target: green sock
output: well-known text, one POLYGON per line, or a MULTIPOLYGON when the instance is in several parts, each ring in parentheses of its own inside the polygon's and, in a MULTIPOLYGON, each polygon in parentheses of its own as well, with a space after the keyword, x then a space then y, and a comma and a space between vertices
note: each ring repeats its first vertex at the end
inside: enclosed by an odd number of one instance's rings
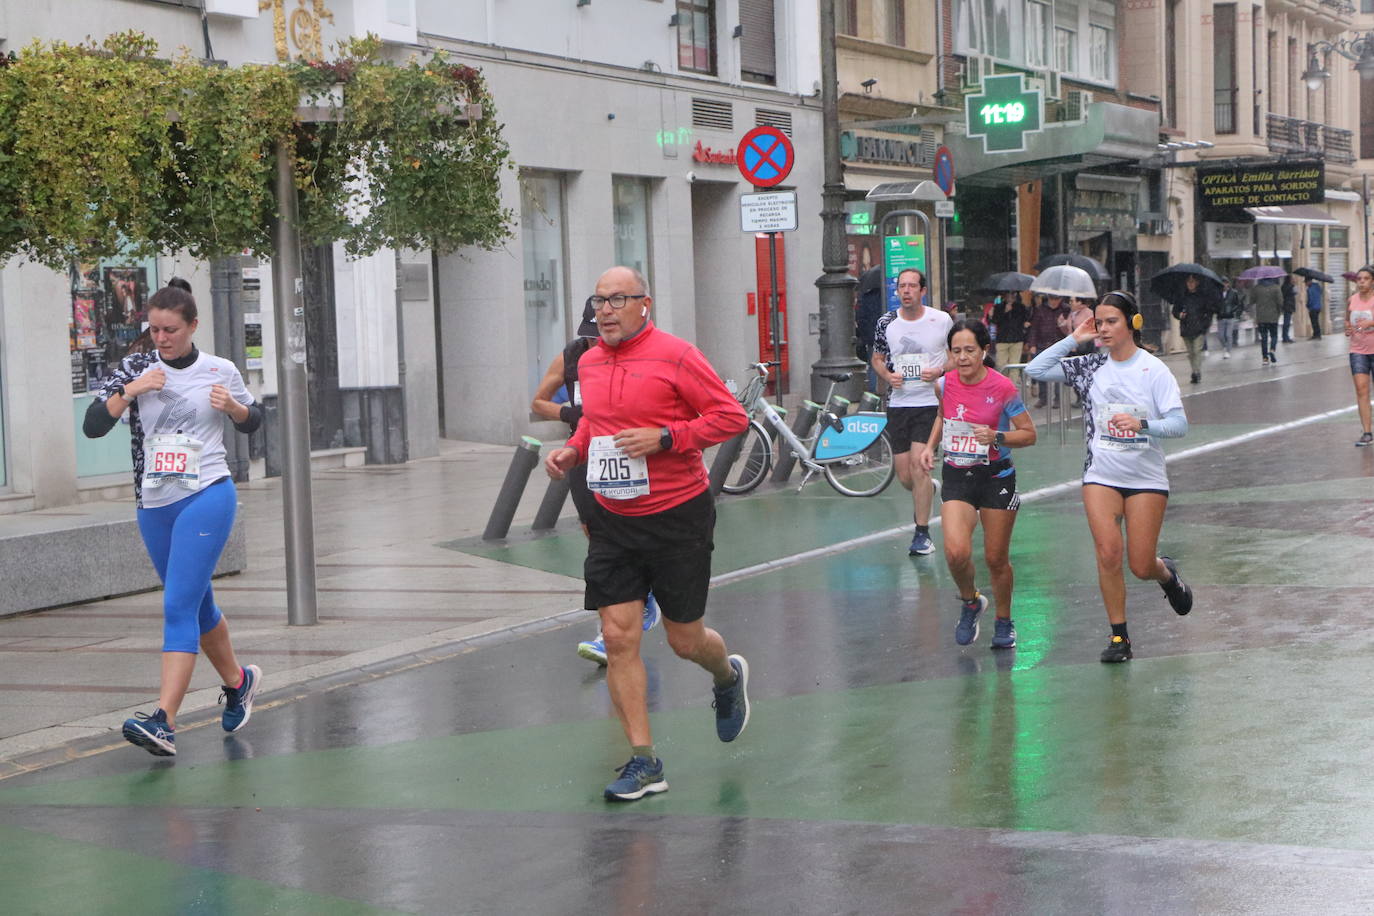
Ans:
POLYGON ((642 757, 652 760, 657 759, 653 744, 646 746, 632 746, 632 752, 633 756, 642 757))

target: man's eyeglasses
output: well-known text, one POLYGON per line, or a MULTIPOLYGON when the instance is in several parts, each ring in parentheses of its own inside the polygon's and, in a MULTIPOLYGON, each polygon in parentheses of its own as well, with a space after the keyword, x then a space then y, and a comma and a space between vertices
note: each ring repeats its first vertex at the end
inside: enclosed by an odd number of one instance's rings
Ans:
POLYGON ((613 309, 618 310, 624 308, 628 301, 635 300, 641 300, 647 298, 647 294, 632 295, 622 294, 616 294, 608 297, 597 295, 590 296, 588 301, 595 310, 599 310, 608 303, 613 309))

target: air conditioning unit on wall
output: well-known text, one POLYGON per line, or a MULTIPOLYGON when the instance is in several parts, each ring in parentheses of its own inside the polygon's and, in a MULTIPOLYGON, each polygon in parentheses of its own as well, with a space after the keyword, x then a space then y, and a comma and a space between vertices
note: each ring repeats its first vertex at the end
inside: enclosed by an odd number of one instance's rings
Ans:
POLYGON ((981 87, 982 81, 985 76, 993 75, 995 66, 994 59, 988 56, 975 54, 970 54, 965 58, 963 70, 963 84, 965 88, 977 89, 981 87))
POLYGON ((1074 121, 1086 119, 1088 106, 1093 102, 1093 96, 1091 92, 1077 89, 1068 89, 1064 94, 1063 121, 1074 121))

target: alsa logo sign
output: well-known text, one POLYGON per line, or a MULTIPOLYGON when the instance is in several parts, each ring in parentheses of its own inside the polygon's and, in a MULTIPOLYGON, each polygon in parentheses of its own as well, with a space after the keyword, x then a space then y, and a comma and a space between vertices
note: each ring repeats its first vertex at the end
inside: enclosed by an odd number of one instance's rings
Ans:
POLYGON ((693 150, 692 157, 695 162, 730 165, 736 164, 736 151, 732 148, 728 150, 716 150, 698 141, 693 150))

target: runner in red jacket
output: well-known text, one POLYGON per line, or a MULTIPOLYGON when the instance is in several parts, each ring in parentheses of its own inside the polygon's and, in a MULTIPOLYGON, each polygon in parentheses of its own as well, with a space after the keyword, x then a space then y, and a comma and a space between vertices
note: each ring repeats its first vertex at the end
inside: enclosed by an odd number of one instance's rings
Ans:
POLYGON ((578 361, 583 418, 569 444, 550 453, 545 463, 549 476, 561 480, 572 467, 586 461, 588 486, 605 510, 589 526, 590 543, 585 567, 586 607, 599 610, 606 649, 608 690, 632 749, 632 757, 605 791, 606 799, 628 801, 667 789, 663 764, 654 752, 646 701, 646 674, 640 655, 642 610, 650 589, 660 604, 669 645, 678 656, 695 662, 714 675, 716 730, 721 741, 733 741, 748 723, 748 664, 741 655, 730 655, 720 634, 704 625, 715 513, 700 449, 743 432, 748 417, 696 347, 657 328, 647 319, 653 303, 643 276, 631 268, 616 267, 601 275, 593 298, 600 341, 578 361))

